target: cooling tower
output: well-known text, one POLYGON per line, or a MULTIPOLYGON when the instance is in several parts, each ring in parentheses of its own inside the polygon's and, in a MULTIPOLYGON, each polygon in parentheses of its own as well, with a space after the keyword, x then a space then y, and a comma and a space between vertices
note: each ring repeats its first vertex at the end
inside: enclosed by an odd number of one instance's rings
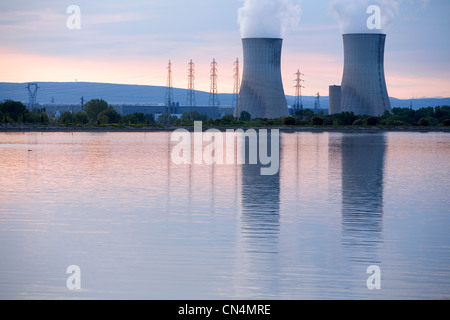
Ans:
POLYGON ((337 114, 341 113, 341 86, 338 86, 334 85, 329 87, 329 114, 337 114))
POLYGON ((391 107, 386 86, 384 70, 384 54, 386 34, 343 34, 344 48, 344 68, 341 92, 341 112, 352 112, 357 115, 381 116, 385 110, 391 111, 391 107))
POLYGON ((241 40, 243 44, 244 66, 241 87, 235 111, 235 117, 239 117, 242 111, 246 111, 250 113, 253 119, 258 118, 265 118, 272 119, 289 116, 289 113, 282 82, 281 71, 281 63, 282 39, 274 38, 245 38, 241 40))

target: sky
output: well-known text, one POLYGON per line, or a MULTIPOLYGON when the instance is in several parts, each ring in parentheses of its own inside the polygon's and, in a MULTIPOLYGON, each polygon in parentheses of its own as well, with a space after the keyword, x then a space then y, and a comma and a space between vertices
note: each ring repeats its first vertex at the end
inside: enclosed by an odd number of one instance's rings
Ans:
MULTIPOLYGON (((47 0, 27 1, 23 0, 7 1, 1 0, 0 8, 0 82, 93 82, 166 86, 168 60, 172 62, 174 88, 188 88, 188 64, 191 58, 195 64, 195 90, 210 91, 210 64, 214 58, 218 64, 218 93, 231 93, 233 89, 233 64, 237 57, 243 65, 241 38, 243 8, 254 6, 259 9, 274 0, 233 0, 129 0, 125 1, 95 0, 47 0), (73 28, 73 11, 66 11, 72 4, 80 8, 79 28, 73 28)), ((450 18, 450 0, 374 0, 367 3, 393 3, 394 20, 386 31, 385 74, 390 97, 405 99, 428 97, 450 97, 450 18)), ((342 23, 335 13, 336 5, 349 4, 361 16, 355 3, 368 0, 277 0, 281 6, 273 6, 271 10, 259 10, 257 21, 283 21, 281 38, 283 38, 282 71, 285 94, 295 95, 295 74, 298 69, 303 73, 303 94, 311 96, 318 93, 327 97, 329 85, 341 84, 343 66, 342 23), (289 15, 279 14, 286 7, 289 15)), ((364 22, 369 14, 362 12, 364 22)))

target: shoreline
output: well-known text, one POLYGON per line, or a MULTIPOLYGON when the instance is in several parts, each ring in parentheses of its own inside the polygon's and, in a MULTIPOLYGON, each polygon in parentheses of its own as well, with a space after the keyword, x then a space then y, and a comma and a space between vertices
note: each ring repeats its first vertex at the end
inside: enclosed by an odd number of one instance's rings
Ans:
MULTIPOLYGON (((213 127, 203 126, 203 131, 210 129, 217 129, 221 131, 241 129, 245 131, 249 129, 261 130, 262 129, 277 129, 281 132, 286 133, 309 132, 314 133, 328 132, 349 133, 371 133, 394 132, 413 132, 426 133, 431 132, 450 133, 450 127, 395 127, 391 128, 379 127, 314 127, 310 126, 300 127, 271 126, 265 127, 242 127, 238 126, 230 127, 221 126, 213 127)), ((70 127, 50 126, 28 125, 2 124, 0 127, 0 133, 9 133, 30 132, 43 133, 48 132, 53 133, 62 132, 60 133, 81 132, 118 132, 122 133, 131 132, 144 132, 148 133, 157 132, 172 132, 178 129, 184 129, 193 132, 195 128, 186 126, 152 127, 152 126, 136 128, 131 126, 121 127, 70 127)))

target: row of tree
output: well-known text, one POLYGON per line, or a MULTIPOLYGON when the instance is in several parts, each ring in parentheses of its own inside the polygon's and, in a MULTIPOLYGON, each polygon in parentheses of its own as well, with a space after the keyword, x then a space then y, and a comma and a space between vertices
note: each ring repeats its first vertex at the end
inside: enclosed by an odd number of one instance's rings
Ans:
POLYGON ((55 119, 50 119, 45 110, 37 110, 30 112, 24 104, 17 101, 7 100, 0 103, 0 122, 7 123, 35 123, 47 124, 52 121, 58 124, 69 125, 77 124, 82 125, 91 123, 99 125, 104 124, 155 124, 154 115, 146 115, 139 113, 123 116, 114 110, 106 101, 99 99, 95 99, 86 103, 84 111, 75 113, 65 112, 55 119))
POLYGON ((53 120, 49 118, 44 109, 37 112, 30 112, 23 103, 9 100, 0 103, 0 122, 7 123, 19 122, 24 123, 39 123, 46 124, 52 121, 65 125, 84 125, 88 124, 97 125, 115 124, 134 125, 164 125, 187 126, 193 125, 193 121, 201 121, 207 125, 214 126, 330 126, 438 126, 450 126, 450 106, 429 107, 416 110, 405 108, 394 108, 391 113, 387 111, 381 116, 377 117, 356 115, 350 112, 330 115, 324 115, 323 112, 316 114, 310 109, 296 111, 292 116, 276 119, 252 119, 252 115, 244 110, 237 119, 232 115, 226 115, 219 119, 212 120, 205 114, 194 111, 185 113, 179 118, 168 113, 162 114, 156 120, 153 114, 136 113, 128 115, 121 115, 102 99, 94 99, 87 102, 83 112, 74 113, 64 112, 58 118, 53 120))
POLYGON ((393 108, 391 112, 387 111, 382 115, 377 117, 364 115, 356 115, 351 112, 344 112, 339 114, 325 115, 323 113, 315 114, 311 109, 297 111, 292 117, 288 117, 283 120, 284 125, 295 125, 336 126, 420 126, 424 127, 433 126, 450 126, 450 106, 439 106, 437 107, 429 107, 416 110, 408 108, 393 108))
POLYGON ((23 103, 15 101, 9 100, 0 103, 0 122, 5 123, 21 122, 36 123, 48 123, 49 119, 45 111, 40 110, 39 112, 30 112, 23 103))
POLYGON ((245 111, 241 113, 239 119, 231 115, 226 115, 219 119, 206 121, 208 125, 215 126, 370 126, 381 126, 390 127, 394 126, 399 127, 420 126, 425 127, 450 126, 450 106, 440 106, 435 108, 431 107, 415 110, 411 109, 397 108, 392 109, 392 112, 386 111, 383 115, 378 117, 363 115, 356 115, 351 112, 345 112, 338 114, 326 115, 322 112, 316 113, 310 109, 296 111, 292 116, 276 119, 252 119, 251 115, 245 111))
POLYGON ((55 119, 50 119, 44 110, 30 112, 23 103, 9 100, 0 103, 0 122, 7 123, 40 123, 47 124, 52 121, 57 124, 62 125, 84 125, 88 124, 95 125, 121 124, 126 125, 188 125, 193 124, 193 121, 201 121, 206 122, 209 120, 206 114, 200 114, 196 111, 183 114, 181 118, 166 113, 160 115, 156 120, 153 114, 135 113, 128 115, 121 115, 105 101, 101 99, 93 99, 86 103, 82 112, 73 113, 68 111, 61 114, 55 119))

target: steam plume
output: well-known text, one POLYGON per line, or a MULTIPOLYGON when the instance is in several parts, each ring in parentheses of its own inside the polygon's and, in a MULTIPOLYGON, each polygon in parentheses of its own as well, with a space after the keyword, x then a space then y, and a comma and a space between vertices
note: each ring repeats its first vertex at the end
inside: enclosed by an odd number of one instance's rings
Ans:
POLYGON ((425 9, 432 0, 330 0, 329 5, 329 13, 334 16, 338 22, 342 33, 386 33, 394 25, 396 17, 397 16, 402 5, 425 9), (367 8, 372 5, 376 5, 380 7, 381 11, 381 29, 376 29, 370 30, 367 26, 367 20, 369 16, 367 12, 367 8))
POLYGON ((245 5, 238 10, 238 22, 240 25, 241 34, 242 38, 282 38, 287 30, 299 23, 301 11, 301 0, 245 0, 244 4, 245 5))
POLYGON ((338 22, 342 33, 346 34, 349 33, 385 33, 393 26, 399 7, 399 0, 330 0, 329 7, 330 12, 338 22), (367 13, 367 8, 372 5, 376 5, 380 7, 381 11, 381 29, 376 29, 370 30, 367 26, 367 20, 369 16, 367 13))

